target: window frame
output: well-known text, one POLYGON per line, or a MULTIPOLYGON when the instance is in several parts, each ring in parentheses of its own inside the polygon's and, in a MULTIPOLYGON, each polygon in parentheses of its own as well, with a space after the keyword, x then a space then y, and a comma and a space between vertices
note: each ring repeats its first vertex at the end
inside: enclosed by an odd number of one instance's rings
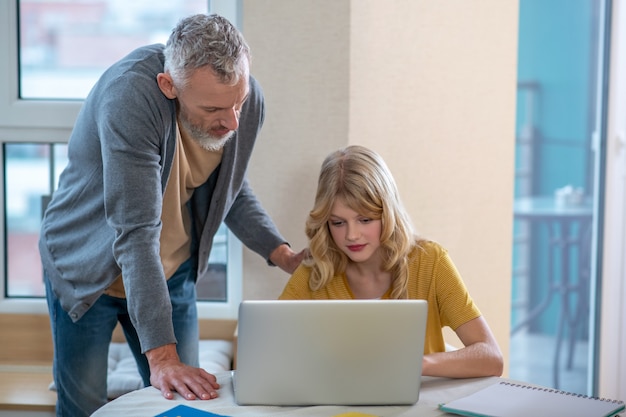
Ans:
POLYGON ((603 251, 596 263, 602 274, 601 291, 598 301, 599 316, 595 325, 599 330, 597 357, 599 395, 608 398, 623 398, 626 393, 626 305, 623 300, 626 295, 626 265, 624 261, 624 252, 626 248, 626 100, 626 54, 624 50, 626 41, 626 4, 619 2, 610 2, 611 11, 610 36, 610 49, 604 53, 609 54, 608 74, 609 102, 607 107, 606 138, 606 157, 605 176, 606 184, 604 206, 603 251))
POLYGON ((23 100, 19 98, 19 83, 18 32, 19 28, 18 19, 18 0, 0 2, 0 27, 4 28, 4 32, 0 38, 0 50, 8 59, 0 61, 0 131, 3 136, 3 140, 19 141, 66 142, 83 100, 23 100))
MULTIPOLYGON (((0 145, 6 142, 43 143, 67 143, 73 126, 84 100, 24 100, 19 97, 19 37, 18 0, 0 1, 0 54, 8 58, 0 61, 0 145)), ((232 319, 237 317, 239 304, 242 298, 242 273, 243 251, 242 244, 229 229, 227 247, 227 301, 201 301, 197 302, 199 318, 224 319, 232 319)), ((0 314, 48 314, 45 298, 6 297, 6 250, 5 243, 7 234, 5 205, 5 172, 3 147, 0 146, 0 215, 3 219, 0 223, 0 249, 3 256, 0 256, 0 314)), ((207 0, 207 10, 224 16, 240 27, 241 0, 207 0)))

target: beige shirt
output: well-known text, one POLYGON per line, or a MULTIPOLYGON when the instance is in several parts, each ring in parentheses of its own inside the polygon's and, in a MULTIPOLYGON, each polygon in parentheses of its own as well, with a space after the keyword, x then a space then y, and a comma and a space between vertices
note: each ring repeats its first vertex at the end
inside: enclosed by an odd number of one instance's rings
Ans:
MULTIPOLYGON (((195 141, 185 135, 177 128, 177 144, 169 179, 164 192, 161 218, 162 222, 162 227, 160 239, 160 254, 166 279, 168 279, 174 274, 180 265, 190 257, 191 233, 191 221, 188 209, 186 205, 192 196, 195 189, 206 181, 221 161, 222 155, 222 150, 215 152, 205 150, 195 141)), ((126 298, 121 274, 104 293, 115 297, 126 298)))

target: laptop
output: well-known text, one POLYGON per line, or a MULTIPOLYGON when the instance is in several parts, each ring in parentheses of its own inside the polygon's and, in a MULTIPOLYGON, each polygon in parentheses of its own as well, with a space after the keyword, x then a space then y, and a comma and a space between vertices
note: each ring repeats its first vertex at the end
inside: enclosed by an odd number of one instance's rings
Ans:
POLYGON ((233 385, 236 404, 242 405, 269 405, 292 406, 317 405, 405 405, 417 403, 419 396, 428 302, 424 300, 244 300, 239 307, 236 368, 233 372, 233 385))

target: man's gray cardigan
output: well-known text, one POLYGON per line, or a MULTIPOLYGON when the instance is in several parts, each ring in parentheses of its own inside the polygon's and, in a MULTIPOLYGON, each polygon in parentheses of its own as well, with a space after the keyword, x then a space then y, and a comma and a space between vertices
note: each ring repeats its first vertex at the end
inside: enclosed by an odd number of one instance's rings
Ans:
MULTIPOLYGON (((41 229, 39 245, 44 271, 63 307, 74 321, 78 321, 118 275, 122 274, 131 319, 138 333, 143 352, 175 341, 168 290, 159 254, 162 196, 168 179, 176 144, 176 103, 164 96, 157 85, 156 76, 163 71, 163 45, 153 45, 137 49, 107 70, 87 97, 79 114, 68 144, 68 163, 45 214, 41 229)), ((255 196, 246 179, 246 171, 256 138, 264 119, 263 94, 257 82, 250 77, 250 94, 242 110, 238 132, 225 146, 221 163, 206 183, 196 189, 188 205, 193 221, 192 255, 197 255, 199 279, 208 272, 208 260, 213 238, 222 221, 248 247, 268 260, 271 251, 285 241, 255 196)))

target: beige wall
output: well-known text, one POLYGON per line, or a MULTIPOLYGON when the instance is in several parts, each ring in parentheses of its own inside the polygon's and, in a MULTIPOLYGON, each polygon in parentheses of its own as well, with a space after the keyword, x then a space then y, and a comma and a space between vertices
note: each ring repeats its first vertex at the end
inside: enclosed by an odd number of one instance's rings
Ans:
MULTIPOLYGON (((487 0, 405 0, 382 1, 365 0, 245 0, 243 11, 243 31, 253 50, 252 70, 265 90, 267 106, 266 122, 249 171, 251 183, 287 239, 299 250, 306 244, 303 232, 304 219, 312 203, 318 169, 324 156, 338 147, 356 143, 371 147, 383 155, 395 176, 407 207, 419 232, 443 244, 449 250, 470 291, 492 327, 504 352, 508 356, 510 304, 515 93, 517 44, 517 1, 487 0)), ((246 250, 244 257, 244 298, 276 298, 288 276, 277 269, 265 267, 262 259, 246 250)))
MULTIPOLYGON (((263 87, 266 100, 266 120, 250 166, 249 177, 253 187, 284 235, 296 250, 305 247, 304 220, 313 202, 318 171, 323 158, 332 150, 348 143, 350 75, 350 1, 251 0, 243 2, 243 31, 252 49, 252 71, 263 87)), ((244 298, 277 298, 288 276, 275 268, 264 267, 264 260, 247 250, 244 254, 244 298)))

